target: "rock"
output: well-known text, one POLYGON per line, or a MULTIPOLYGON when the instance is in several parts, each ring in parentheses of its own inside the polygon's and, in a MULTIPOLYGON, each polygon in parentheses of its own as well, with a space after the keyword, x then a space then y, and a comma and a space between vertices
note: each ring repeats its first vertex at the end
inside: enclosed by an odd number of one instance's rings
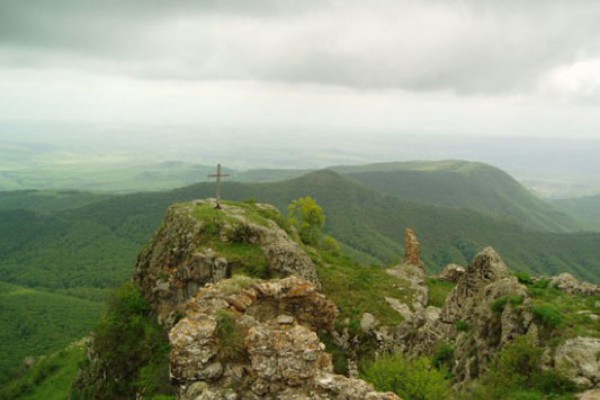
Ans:
MULTIPOLYGON (((282 279, 268 281, 231 279, 208 285, 187 302, 186 315, 171 330, 169 336, 172 348, 170 356, 172 378, 181 386, 182 399, 289 399, 400 400, 395 394, 378 393, 364 381, 334 374, 331 358, 316 333, 325 330, 331 331, 333 322, 337 315, 337 308, 309 282, 294 276, 282 279), (223 315, 227 315, 229 330, 225 333, 219 328, 223 315), (234 355, 229 354, 232 339, 239 348, 234 355), (227 346, 229 357, 223 357, 224 342, 227 346)), ((364 314, 362 320, 365 329, 371 329, 378 324, 372 315, 364 314)))
POLYGON ((556 368, 562 372, 577 384, 585 388, 600 387, 600 338, 582 337, 577 337, 569 340, 557 347, 554 358, 556 368))
POLYGON ((435 278, 453 283, 457 283, 461 277, 465 274, 466 270, 465 268, 459 265, 455 264, 448 264, 440 273, 434 276, 435 278))
POLYGON ((403 303, 399 300, 395 298, 387 297, 385 297, 385 301, 389 304, 391 308, 400 314, 404 319, 405 320, 409 320, 413 318, 414 313, 407 304, 403 303))
POLYGON ((414 232, 411 228, 406 228, 405 233, 405 238, 404 251, 405 249, 404 263, 410 264, 424 268, 424 266, 420 258, 420 244, 414 232))
POLYGON ((572 295, 591 296, 595 296, 600 295, 600 285, 594 285, 590 283, 577 280, 574 276, 568 273, 563 273, 561 274, 550 278, 550 286, 554 287, 567 293, 572 295))
POLYGON ((423 354, 431 355, 442 341, 452 343, 455 348, 452 372, 459 386, 484 374, 500 348, 509 343, 518 335, 529 334, 536 340, 536 328, 532 322, 533 318, 526 307, 508 302, 500 312, 492 310, 492 303, 501 298, 510 298, 519 299, 519 303, 527 303, 527 288, 519 283, 516 278, 510 276, 508 269, 500 257, 492 248, 488 247, 478 254, 459 279, 455 287, 447 297, 444 306, 441 310, 427 307, 424 312, 416 314, 404 325, 398 328, 395 338, 401 350, 410 356, 423 354))
POLYGON ((596 400, 600 399, 600 389, 593 389, 595 390, 590 390, 583 393, 578 394, 577 397, 578 400, 596 400))
POLYGON ((376 319, 372 314, 368 313, 363 313, 360 323, 361 330, 366 333, 368 333, 372 331, 377 327, 378 323, 376 319))
MULTIPOLYGON (((213 224, 209 218, 196 217, 194 213, 197 207, 210 207, 210 201, 195 201, 197 202, 173 206, 169 208, 162 226, 149 244, 139 256, 133 279, 155 311, 161 324, 170 327, 183 312, 185 302, 206 284, 217 282, 231 276, 240 261, 227 259, 227 253, 219 254, 213 249, 215 239, 223 244, 234 243, 246 243, 257 247, 264 255, 270 275, 283 277, 297 275, 309 281, 318 289, 320 285, 316 273, 315 265, 299 245, 294 241, 273 221, 267 219, 265 225, 254 222, 253 215, 247 215, 248 211, 242 207, 223 205, 224 224, 213 224)), ((243 311, 245 299, 237 298, 240 302, 236 305, 243 311)), ((272 206, 258 204, 257 207, 275 210, 272 206)))

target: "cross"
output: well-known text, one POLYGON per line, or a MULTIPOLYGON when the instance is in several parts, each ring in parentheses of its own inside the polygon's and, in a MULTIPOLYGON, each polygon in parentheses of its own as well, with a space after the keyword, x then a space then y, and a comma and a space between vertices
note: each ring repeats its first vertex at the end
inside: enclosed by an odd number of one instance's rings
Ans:
POLYGON ((221 173, 221 164, 217 164, 217 170, 216 174, 209 174, 208 177, 211 178, 216 178, 216 204, 215 208, 217 209, 221 209, 220 199, 221 195, 221 177, 227 177, 230 175, 221 173))

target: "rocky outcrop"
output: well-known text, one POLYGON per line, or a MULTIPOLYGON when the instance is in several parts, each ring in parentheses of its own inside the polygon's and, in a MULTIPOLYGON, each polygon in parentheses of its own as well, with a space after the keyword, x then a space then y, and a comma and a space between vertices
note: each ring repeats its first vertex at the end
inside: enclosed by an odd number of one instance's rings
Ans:
POLYGON ((420 244, 414 232, 411 228, 406 228, 405 233, 404 248, 405 254, 404 259, 404 263, 422 267, 425 268, 420 258, 420 244))
POLYGON ((334 374, 331 359, 316 333, 323 329, 329 330, 337 314, 337 308, 309 282, 294 276, 279 280, 264 281, 236 278, 208 285, 187 302, 186 316, 175 325, 169 335, 172 346, 171 357, 171 374, 181 387, 181 400, 207 399, 374 399, 399 399, 394 394, 375 392, 372 387, 363 381, 334 374))
POLYGON ((589 296, 600 296, 600 286, 596 285, 586 282, 580 281, 572 275, 568 273, 562 273, 561 275, 550 277, 550 286, 554 287, 560 290, 572 295, 589 296))
MULTIPOLYGON (((156 313, 160 322, 169 327, 182 311, 183 304, 207 283, 213 283, 232 276, 240 262, 230 257, 231 249, 230 245, 245 245, 256 249, 259 255, 262 254, 267 268, 266 274, 272 277, 296 275, 311 281, 316 287, 320 287, 313 262, 297 243, 272 220, 261 217, 247 208, 222 204, 222 210, 214 210, 211 202, 206 200, 170 206, 162 226, 138 258, 134 276, 135 282, 141 289, 156 313)), ((257 203, 256 208, 276 213, 274 207, 257 203)))
POLYGON ((600 387, 600 338, 582 337, 577 337, 568 340, 557 348, 555 353, 554 360, 556 368, 581 387, 585 388, 600 387))
POLYGON ((434 276, 437 279, 446 281, 454 283, 457 283, 467 270, 462 266, 452 263, 447 265, 442 271, 434 276))
POLYGON ((508 269, 500 257, 492 248, 488 247, 476 256, 447 298, 441 311, 430 310, 428 317, 417 318, 398 328, 397 339, 399 343, 405 342, 401 350, 409 354, 432 354, 441 342, 451 342, 455 348, 452 372, 458 384, 471 381, 484 373, 500 348, 513 340, 516 336, 525 334, 536 335, 537 328, 533 322, 533 318, 524 305, 528 303, 527 290, 515 277, 510 276, 508 269))

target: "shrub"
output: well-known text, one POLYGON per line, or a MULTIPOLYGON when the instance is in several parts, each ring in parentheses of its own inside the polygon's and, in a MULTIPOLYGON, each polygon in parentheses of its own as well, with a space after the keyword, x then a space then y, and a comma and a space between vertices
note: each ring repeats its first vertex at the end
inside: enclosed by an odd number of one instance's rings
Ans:
POLYGON ((449 343, 445 342, 438 345, 432 358, 432 362, 433 366, 439 369, 445 367, 449 368, 452 366, 452 362, 454 358, 455 347, 449 343))
POLYGON ((545 371, 541 369, 543 349, 535 345, 529 337, 521 336, 502 349, 483 381, 484 385, 482 389, 483 393, 479 393, 479 398, 486 398, 501 400, 508 399, 533 400, 549 398, 549 395, 555 396, 572 392, 576 388, 569 380, 555 371, 545 371))
POLYGON ((240 361, 244 359, 246 355, 244 343, 245 332, 243 327, 237 324, 235 315, 232 312, 224 310, 219 310, 216 315, 217 323, 217 333, 219 340, 219 351, 217 357, 222 361, 240 361))
POLYGON ((562 323, 563 319, 562 315, 558 309, 555 306, 547 304, 549 305, 535 305, 531 307, 531 311, 536 321, 544 325, 549 327, 554 328, 558 326, 562 323))
POLYGON ((545 289, 549 287, 550 281, 549 279, 540 279, 532 285, 533 288, 540 289, 545 289))
POLYGON ((514 274, 517 278, 519 282, 526 285, 530 285, 533 284, 533 281, 529 273, 525 272, 515 272, 514 274))
POLYGON ((160 394, 172 394, 174 389, 169 382, 169 365, 168 360, 169 344, 166 332, 160 327, 140 291, 132 283, 128 283, 114 292, 109 301, 107 312, 94 332, 93 349, 98 358, 92 363, 87 363, 82 369, 79 380, 74 383, 72 399, 85 399, 89 398, 100 399, 133 398, 141 388, 148 397, 160 394), (105 376, 99 382, 93 382, 94 376, 105 376))
POLYGON ((498 313, 502 313, 506 305, 510 303, 511 305, 516 306, 521 305, 524 300, 524 296, 503 296, 498 298, 491 304, 491 308, 493 312, 498 313))
POLYGON ((364 375, 364 379, 373 384, 376 389, 380 391, 391 391, 397 394, 405 400, 445 400, 449 398, 451 391, 451 385, 450 381, 446 379, 446 371, 435 369, 428 358, 423 357, 410 360, 399 354, 394 354, 381 357, 366 368, 364 375))
POLYGON ((455 326, 458 332, 465 332, 469 330, 470 328, 470 324, 465 321, 461 320, 457 320, 459 321, 456 321, 455 326))

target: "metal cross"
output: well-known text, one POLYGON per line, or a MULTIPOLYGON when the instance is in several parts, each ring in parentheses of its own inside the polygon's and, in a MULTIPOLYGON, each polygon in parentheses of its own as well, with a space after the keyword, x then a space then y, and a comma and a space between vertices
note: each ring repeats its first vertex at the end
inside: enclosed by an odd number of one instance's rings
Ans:
POLYGON ((220 199, 221 195, 221 177, 227 177, 230 175, 221 173, 221 164, 217 164, 217 170, 216 174, 209 174, 208 177, 211 178, 216 178, 216 204, 215 208, 217 209, 221 209, 220 199))

